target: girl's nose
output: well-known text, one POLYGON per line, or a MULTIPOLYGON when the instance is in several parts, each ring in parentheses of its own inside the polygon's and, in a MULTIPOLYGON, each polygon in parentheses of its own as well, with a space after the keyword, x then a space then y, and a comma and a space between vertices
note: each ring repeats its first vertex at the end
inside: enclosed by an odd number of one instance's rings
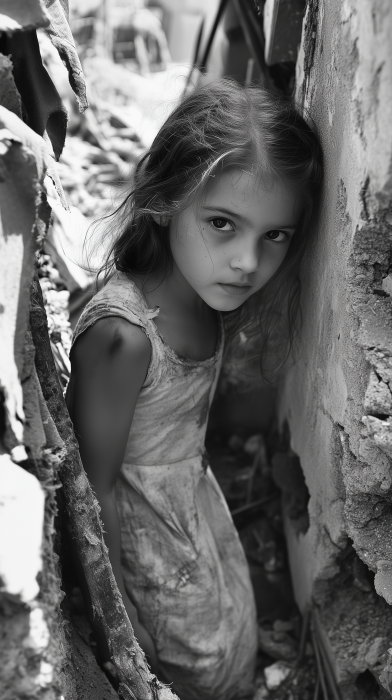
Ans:
POLYGON ((246 247, 244 245, 243 249, 236 251, 236 255, 232 257, 231 265, 232 269, 238 269, 247 274, 250 274, 258 270, 259 265, 258 254, 255 247, 246 247))

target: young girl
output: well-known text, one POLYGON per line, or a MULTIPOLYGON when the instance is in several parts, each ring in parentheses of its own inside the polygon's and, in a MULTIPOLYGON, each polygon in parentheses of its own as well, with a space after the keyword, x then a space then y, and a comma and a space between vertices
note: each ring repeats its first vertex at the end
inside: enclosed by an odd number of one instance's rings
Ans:
POLYGON ((75 331, 67 401, 80 446, 83 463, 98 499, 113 570, 134 630, 155 671, 185 700, 238 700, 251 695, 257 643, 255 605, 246 559, 222 494, 210 469, 204 443, 208 414, 220 370, 226 326, 234 340, 241 329, 249 335, 260 331, 262 354, 268 353, 276 325, 281 314, 288 316, 291 340, 298 307, 298 268, 309 236, 321 180, 321 150, 314 132, 293 106, 256 87, 245 88, 226 80, 200 87, 172 112, 136 169, 132 191, 114 214, 115 236, 105 265, 106 283, 84 310, 75 331))

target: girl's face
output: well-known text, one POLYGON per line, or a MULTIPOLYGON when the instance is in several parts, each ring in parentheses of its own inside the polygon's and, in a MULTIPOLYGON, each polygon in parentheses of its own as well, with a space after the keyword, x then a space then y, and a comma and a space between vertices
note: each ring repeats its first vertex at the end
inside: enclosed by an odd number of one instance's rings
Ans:
POLYGON ((221 311, 230 311, 237 308, 268 282, 284 260, 298 221, 297 201, 295 195, 282 182, 277 181, 268 188, 263 187, 258 177, 240 170, 232 170, 222 174, 208 189, 202 200, 194 203, 171 219, 169 227, 170 243, 174 261, 173 273, 182 285, 185 293, 193 289, 211 308, 221 311))

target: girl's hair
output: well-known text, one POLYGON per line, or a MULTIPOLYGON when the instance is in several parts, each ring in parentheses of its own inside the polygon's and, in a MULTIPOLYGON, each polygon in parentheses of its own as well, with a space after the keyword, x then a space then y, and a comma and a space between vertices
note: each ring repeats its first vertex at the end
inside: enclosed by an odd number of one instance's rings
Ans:
POLYGON ((170 271, 172 259, 167 228, 156 221, 168 219, 183 210, 209 186, 210 179, 230 169, 242 169, 260 176, 265 183, 283 180, 297 193, 301 206, 300 221, 284 261, 269 282, 238 309, 225 314, 230 337, 258 338, 258 354, 264 376, 272 355, 274 366, 281 365, 288 355, 298 332, 300 288, 299 270, 307 242, 312 232, 318 206, 322 177, 322 151, 315 129, 299 112, 292 102, 272 94, 258 86, 243 87, 233 81, 223 79, 200 87, 182 101, 163 124, 147 153, 142 157, 135 170, 131 190, 117 209, 105 220, 112 219, 107 234, 113 236, 106 259, 99 272, 107 279, 115 269, 129 273, 145 274, 170 271))

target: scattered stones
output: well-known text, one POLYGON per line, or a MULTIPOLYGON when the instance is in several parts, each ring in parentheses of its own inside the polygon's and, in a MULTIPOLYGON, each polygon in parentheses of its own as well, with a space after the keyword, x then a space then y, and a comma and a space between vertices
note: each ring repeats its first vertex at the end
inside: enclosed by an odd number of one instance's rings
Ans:
POLYGON ((369 380, 365 396, 364 407, 366 412, 371 415, 376 415, 380 414, 385 415, 390 415, 392 411, 392 396, 388 384, 379 379, 374 371, 372 369, 370 372, 369 380))
POLYGON ((70 369, 69 352, 71 347, 72 333, 69 318, 69 292, 65 288, 60 276, 50 256, 42 253, 39 257, 39 261, 38 273, 43 296, 48 323, 49 336, 51 341, 51 346, 59 377, 63 387, 66 388, 70 373, 70 369))
POLYGON ((269 692, 264 683, 262 684, 261 684, 257 687, 254 695, 253 700, 265 700, 269 698, 270 696, 269 692))
POLYGON ((244 452, 250 455, 255 455, 264 441, 263 435, 257 434, 249 437, 246 441, 243 447, 244 452))
POLYGON ((266 667, 264 671, 266 681, 266 685, 268 690, 274 690, 278 688, 288 677, 291 671, 292 671, 292 667, 282 661, 278 661, 270 666, 266 667))
POLYGON ((392 296, 392 274, 388 274, 383 280, 382 283, 382 288, 385 293, 391 296, 392 296))

